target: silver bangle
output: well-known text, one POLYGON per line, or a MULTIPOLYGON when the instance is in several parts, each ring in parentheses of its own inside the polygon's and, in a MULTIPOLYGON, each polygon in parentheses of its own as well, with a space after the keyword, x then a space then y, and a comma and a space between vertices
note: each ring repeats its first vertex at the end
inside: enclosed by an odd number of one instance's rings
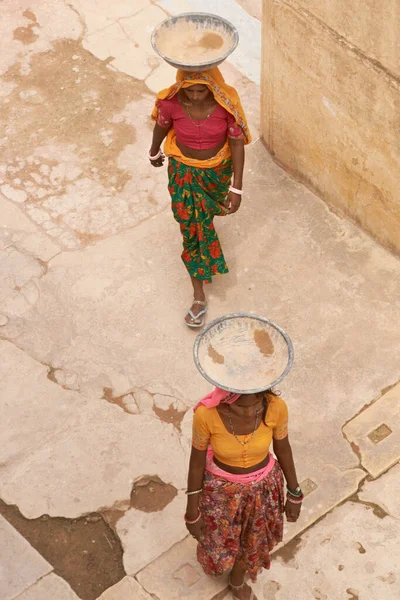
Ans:
POLYGON ((151 156, 150 152, 148 153, 148 157, 150 161, 154 161, 158 159, 162 156, 162 152, 160 149, 159 151, 155 156, 151 156))
POLYGON ((189 496, 192 495, 198 494, 202 492, 203 491, 202 488, 201 489, 194 491, 186 491, 185 494, 189 496))
POLYGON ((238 189, 231 186, 229 187, 229 191, 230 191, 241 196, 243 195, 243 191, 238 189))

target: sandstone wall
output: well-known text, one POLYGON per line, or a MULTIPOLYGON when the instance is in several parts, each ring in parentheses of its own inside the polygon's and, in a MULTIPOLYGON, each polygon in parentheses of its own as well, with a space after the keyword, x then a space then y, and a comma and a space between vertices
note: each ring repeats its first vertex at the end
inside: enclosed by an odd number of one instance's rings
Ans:
POLYGON ((270 151, 282 165, 301 179, 340 213, 352 219, 388 248, 400 253, 400 0, 263 0, 262 125, 262 136, 270 151))

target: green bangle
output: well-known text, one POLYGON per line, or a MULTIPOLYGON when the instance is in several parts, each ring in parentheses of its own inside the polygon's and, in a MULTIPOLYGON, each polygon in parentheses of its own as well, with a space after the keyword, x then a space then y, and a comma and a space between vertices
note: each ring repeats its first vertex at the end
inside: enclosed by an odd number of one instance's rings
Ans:
POLYGON ((295 490, 291 490, 287 485, 287 492, 292 496, 296 498, 302 497, 303 493, 301 489, 300 486, 297 486, 295 490))

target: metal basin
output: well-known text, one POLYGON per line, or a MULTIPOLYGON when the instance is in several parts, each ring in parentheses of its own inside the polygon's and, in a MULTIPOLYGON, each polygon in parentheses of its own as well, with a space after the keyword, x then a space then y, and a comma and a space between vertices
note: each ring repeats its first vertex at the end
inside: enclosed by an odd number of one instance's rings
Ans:
POLYGON ((239 38, 237 30, 230 22, 223 18, 209 13, 191 12, 168 18, 158 25, 152 33, 151 40, 154 51, 169 64, 178 69, 191 72, 208 70, 219 65, 234 51, 238 44, 239 38))
POLYGON ((250 313, 233 313, 216 319, 204 328, 196 339, 193 352, 195 364, 203 377, 215 386, 233 393, 247 394, 260 392, 275 386, 287 375, 293 363, 293 345, 287 333, 280 327, 266 318, 250 313))

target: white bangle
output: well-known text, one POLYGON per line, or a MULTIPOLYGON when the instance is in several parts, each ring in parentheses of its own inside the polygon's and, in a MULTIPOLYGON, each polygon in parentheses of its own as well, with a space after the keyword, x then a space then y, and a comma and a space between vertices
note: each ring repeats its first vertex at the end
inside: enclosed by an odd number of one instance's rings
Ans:
POLYGON ((241 196, 243 195, 243 191, 235 188, 231 186, 229 187, 229 191, 230 191, 241 196))
POLYGON ((162 156, 162 152, 160 149, 159 151, 155 156, 151 156, 151 154, 149 151, 148 156, 148 157, 150 161, 154 161, 158 159, 162 156))

